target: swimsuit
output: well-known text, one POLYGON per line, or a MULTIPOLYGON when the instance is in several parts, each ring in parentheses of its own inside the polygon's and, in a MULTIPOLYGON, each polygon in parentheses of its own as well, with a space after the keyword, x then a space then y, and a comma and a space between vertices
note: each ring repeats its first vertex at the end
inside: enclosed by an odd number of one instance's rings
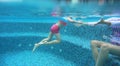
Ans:
MULTIPOLYGON (((51 30, 51 32, 55 34, 55 33, 59 33, 59 29, 60 29, 58 25, 57 24, 53 24, 50 30, 51 30)), ((64 25, 65 27, 67 23, 65 23, 69 21, 68 20, 64 18, 59 18, 59 19, 60 24, 64 25)))
POLYGON ((67 23, 60 20, 60 23, 65 26, 66 26, 67 23))
POLYGON ((66 26, 66 25, 68 21, 66 17, 61 17, 63 18, 59 18, 59 22, 63 25, 66 26))
POLYGON ((59 26, 57 24, 53 24, 55 25, 52 25, 51 30, 52 33, 58 33, 59 31, 59 26))

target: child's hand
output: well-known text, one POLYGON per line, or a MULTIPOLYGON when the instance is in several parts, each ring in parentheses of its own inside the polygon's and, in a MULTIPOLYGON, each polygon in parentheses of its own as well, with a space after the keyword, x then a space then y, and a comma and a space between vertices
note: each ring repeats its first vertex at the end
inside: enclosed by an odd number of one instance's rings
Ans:
POLYGON ((34 52, 36 48, 37 48, 41 45, 37 43, 37 44, 34 45, 32 52, 34 52))

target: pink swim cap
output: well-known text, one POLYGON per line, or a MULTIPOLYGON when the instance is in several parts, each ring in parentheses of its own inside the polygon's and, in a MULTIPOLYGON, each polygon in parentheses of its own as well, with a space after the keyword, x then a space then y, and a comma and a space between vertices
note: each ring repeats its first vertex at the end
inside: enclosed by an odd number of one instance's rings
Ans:
POLYGON ((66 26, 67 23, 60 20, 60 23, 65 26, 66 26))

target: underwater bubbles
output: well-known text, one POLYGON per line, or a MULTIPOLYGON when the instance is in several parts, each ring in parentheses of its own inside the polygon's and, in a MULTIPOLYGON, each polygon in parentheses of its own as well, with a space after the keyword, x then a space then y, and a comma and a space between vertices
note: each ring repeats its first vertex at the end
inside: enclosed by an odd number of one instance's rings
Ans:
POLYGON ((33 44, 29 44, 29 47, 33 46, 31 45, 33 44))
POLYGON ((53 45, 52 47, 51 45, 51 49, 54 49, 53 45))
POLYGON ((64 29, 64 32, 66 32, 68 31, 64 29))
POLYGON ((34 28, 30 27, 30 31, 31 30, 34 28))
POLYGON ((62 52, 62 49, 59 49, 59 52, 62 52))
POLYGON ((18 47, 21 47, 22 46, 21 42, 19 45, 18 43, 18 47))
POLYGON ((105 35, 103 35, 103 39, 107 39, 109 38, 105 35))

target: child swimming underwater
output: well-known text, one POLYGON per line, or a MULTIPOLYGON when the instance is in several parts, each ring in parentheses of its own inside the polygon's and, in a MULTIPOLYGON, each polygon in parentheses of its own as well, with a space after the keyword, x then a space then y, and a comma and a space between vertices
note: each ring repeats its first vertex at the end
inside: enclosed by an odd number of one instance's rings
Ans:
POLYGON ((42 45, 42 44, 57 44, 61 42, 60 33, 59 33, 60 28, 62 28, 62 27, 67 25, 67 22, 70 22, 70 23, 77 23, 77 24, 82 24, 82 22, 78 21, 72 19, 72 17, 64 17, 59 19, 59 21, 51 26, 51 28, 50 28, 50 33, 49 33, 48 37, 39 42, 39 43, 36 43, 34 46, 34 47, 32 51, 34 52, 36 48, 38 48, 40 45, 42 45), (55 40, 51 40, 54 35, 56 36, 56 39, 55 40), (50 41, 51 40, 51 41, 50 41))

